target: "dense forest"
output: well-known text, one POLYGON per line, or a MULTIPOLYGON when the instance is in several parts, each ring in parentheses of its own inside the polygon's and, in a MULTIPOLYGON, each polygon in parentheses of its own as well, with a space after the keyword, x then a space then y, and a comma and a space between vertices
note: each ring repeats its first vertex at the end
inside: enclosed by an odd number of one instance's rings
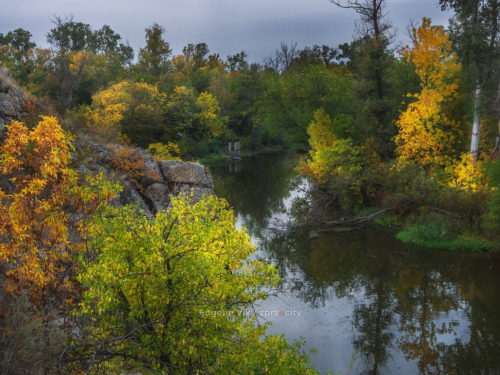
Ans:
POLYGON ((77 171, 75 142, 116 146, 120 167, 138 181, 144 177, 132 151, 137 146, 147 149, 158 160, 220 159, 230 139, 239 137, 243 151, 281 150, 301 155, 297 170, 315 184, 310 197, 301 203, 301 227, 352 227, 372 223, 397 229, 399 239, 424 246, 451 250, 494 251, 500 249, 500 163, 500 1, 439 0, 441 8, 455 12, 448 25, 434 25, 429 17, 410 24, 407 31, 411 44, 402 46, 386 12, 387 0, 353 1, 331 1, 360 15, 352 41, 336 46, 317 45, 302 47, 284 40, 264 62, 251 63, 245 50, 224 59, 203 43, 189 44, 177 55, 164 37, 165 28, 157 23, 145 29, 145 45, 136 52, 107 25, 97 29, 72 17, 53 17, 53 28, 46 34, 48 48, 36 46, 29 31, 20 28, 0 35, 0 66, 27 94, 22 122, 13 121, 5 126, 0 153, 2 175, 9 180, 8 189, 0 188, 0 247, 1 297, 0 374, 107 373, 131 372, 181 374, 297 374, 314 373, 301 342, 289 343, 282 336, 266 335, 266 325, 256 325, 255 318, 241 313, 280 282, 274 266, 248 257, 255 250, 247 234, 234 228, 234 217, 224 201, 210 196, 193 205, 185 195, 173 198, 168 213, 149 219, 132 207, 108 204, 121 191, 120 178, 77 171), (211 317, 209 310, 227 312, 211 317))

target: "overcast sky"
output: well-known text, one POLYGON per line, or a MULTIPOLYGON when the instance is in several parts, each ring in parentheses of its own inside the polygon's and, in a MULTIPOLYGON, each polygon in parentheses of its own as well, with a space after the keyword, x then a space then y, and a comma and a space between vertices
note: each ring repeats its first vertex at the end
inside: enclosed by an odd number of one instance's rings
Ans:
MULTIPOLYGON (((5 33, 20 27, 30 31, 39 46, 46 46, 46 34, 52 26, 51 17, 55 14, 60 16, 73 14, 76 21, 89 23, 95 30, 107 24, 135 49, 136 55, 139 47, 145 44, 145 28, 155 23, 164 26, 167 31, 164 37, 170 44, 176 54, 181 53, 182 47, 189 43, 207 42, 211 53, 219 53, 223 59, 242 50, 248 51, 250 62, 261 62, 263 58, 272 54, 282 41, 297 42, 299 48, 316 44, 324 44, 335 47, 342 43, 351 41, 354 29, 354 22, 358 17, 354 10, 341 9, 326 0, 122 0, 2 0, 2 10, 0 16, 0 33, 5 33)), ((406 43, 405 29, 410 19, 421 20, 424 16, 432 18, 434 24, 447 25, 450 13, 442 12, 437 5, 438 0, 388 0, 387 10, 394 25, 399 30, 398 39, 406 43)))

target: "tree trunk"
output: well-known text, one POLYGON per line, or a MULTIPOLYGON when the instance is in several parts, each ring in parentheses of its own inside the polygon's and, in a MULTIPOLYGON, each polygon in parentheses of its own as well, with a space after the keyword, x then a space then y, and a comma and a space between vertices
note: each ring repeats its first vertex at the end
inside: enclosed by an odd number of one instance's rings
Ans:
MULTIPOLYGON (((476 88, 474 108, 474 118, 471 141, 471 146, 470 153, 474 161, 478 159, 479 155, 479 144, 480 134, 481 116, 480 112, 481 90, 481 79, 482 65, 480 60, 478 54, 474 54, 474 66, 476 77, 476 88)), ((474 31, 472 36, 473 44, 477 46, 477 36, 476 31, 478 30, 479 22, 479 1, 474 1, 474 7, 472 13, 472 22, 474 31)))
POLYGON ((479 156, 479 147, 480 131, 481 119, 480 108, 481 93, 482 95, 481 89, 481 85, 477 82, 475 99, 474 112, 474 120, 472 132, 471 145, 470 152, 473 160, 477 160, 479 156))

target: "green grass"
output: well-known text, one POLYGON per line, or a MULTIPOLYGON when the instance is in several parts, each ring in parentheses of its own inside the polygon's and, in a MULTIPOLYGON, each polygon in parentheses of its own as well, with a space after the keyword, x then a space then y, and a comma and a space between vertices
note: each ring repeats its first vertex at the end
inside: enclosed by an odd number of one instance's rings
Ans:
MULTIPOLYGON (((464 223, 456 220, 436 213, 424 214, 417 219, 413 219, 404 224, 401 217, 389 211, 374 218, 368 225, 386 228, 400 228, 405 227, 405 229, 397 233, 396 237, 404 242, 430 248, 445 250, 455 251, 459 250, 476 252, 485 251, 499 251, 500 249, 498 244, 481 237, 477 234, 467 234, 467 229, 464 223)), ((357 212, 357 216, 367 216, 380 210, 375 207, 366 207, 357 212)))
POLYGON ((459 250, 463 250, 475 252, 496 250, 496 246, 491 242, 481 238, 472 236, 471 237, 465 236, 459 236, 455 238, 447 240, 430 240, 416 237, 411 229, 397 233, 396 237, 404 242, 413 244, 429 248, 454 251, 459 250))
POLYGON ((497 246, 492 242, 480 237, 476 234, 467 234, 463 224, 453 219, 432 214, 420 217, 416 222, 408 224, 405 230, 398 233, 396 237, 404 242, 431 248, 446 250, 463 250, 476 252, 481 251, 488 251, 496 250, 497 246))

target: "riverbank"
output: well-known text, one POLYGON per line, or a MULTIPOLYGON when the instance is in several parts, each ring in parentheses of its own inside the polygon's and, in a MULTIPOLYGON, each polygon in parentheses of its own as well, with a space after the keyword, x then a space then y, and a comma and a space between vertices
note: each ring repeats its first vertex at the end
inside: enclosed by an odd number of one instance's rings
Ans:
POLYGON ((313 233, 359 229, 363 227, 372 227, 391 235, 406 243, 433 249, 453 251, 488 252, 500 252, 500 244, 483 236, 478 228, 475 232, 464 218, 449 212, 434 207, 422 206, 410 211, 399 207, 384 208, 376 207, 355 207, 348 211, 344 210, 337 204, 333 203, 333 197, 316 186, 311 189, 308 198, 303 200, 302 217, 299 212, 297 226, 302 227, 313 233))

